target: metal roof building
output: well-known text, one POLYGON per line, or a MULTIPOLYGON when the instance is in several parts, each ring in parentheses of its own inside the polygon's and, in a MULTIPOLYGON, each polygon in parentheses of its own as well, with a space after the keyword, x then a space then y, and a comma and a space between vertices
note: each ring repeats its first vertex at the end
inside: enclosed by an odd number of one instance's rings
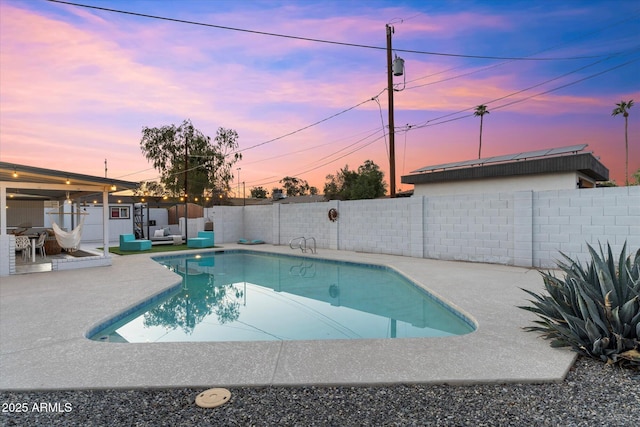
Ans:
POLYGON ((539 150, 423 167, 401 177, 401 183, 414 184, 414 195, 445 195, 527 190, 538 191, 595 187, 597 181, 609 180, 609 171, 591 152, 583 152, 587 144, 539 150))

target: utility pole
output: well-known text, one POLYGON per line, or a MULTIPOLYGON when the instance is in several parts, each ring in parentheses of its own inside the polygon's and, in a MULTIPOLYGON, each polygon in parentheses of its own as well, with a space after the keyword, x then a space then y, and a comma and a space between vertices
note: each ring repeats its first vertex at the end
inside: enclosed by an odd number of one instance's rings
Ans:
POLYGON ((241 169, 239 166, 237 169, 238 180, 236 196, 238 199, 240 195, 239 189, 240 191, 240 173, 241 169))
POLYGON ((184 182, 185 204, 185 242, 189 241, 188 240, 188 177, 187 179, 188 173, 188 143, 186 138, 185 140, 185 154, 184 177, 184 182))
POLYGON ((394 198, 396 194, 395 171, 395 140, 394 117, 394 96, 392 62, 392 33, 394 32, 394 28, 390 25, 386 23, 387 49, 387 63, 388 85, 388 98, 389 130, 389 150, 390 170, 389 174, 390 190, 390 197, 394 198))

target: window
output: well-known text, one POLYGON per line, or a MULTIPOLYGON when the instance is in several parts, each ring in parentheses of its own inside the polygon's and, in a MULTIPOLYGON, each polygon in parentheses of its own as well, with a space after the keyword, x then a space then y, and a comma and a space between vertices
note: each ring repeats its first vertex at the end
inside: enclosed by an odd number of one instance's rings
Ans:
POLYGON ((130 212, 129 207, 113 206, 111 207, 110 208, 110 218, 113 219, 129 219, 130 217, 130 212))

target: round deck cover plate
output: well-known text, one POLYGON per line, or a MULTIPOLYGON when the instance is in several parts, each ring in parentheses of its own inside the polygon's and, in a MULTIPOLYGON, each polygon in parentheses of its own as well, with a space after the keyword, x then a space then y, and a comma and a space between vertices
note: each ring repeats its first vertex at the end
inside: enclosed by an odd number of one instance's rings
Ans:
POLYGON ((201 393, 196 397, 195 402, 198 406, 205 408, 212 408, 217 407, 227 402, 230 398, 231 394, 229 390, 222 388, 213 388, 205 391, 201 393))

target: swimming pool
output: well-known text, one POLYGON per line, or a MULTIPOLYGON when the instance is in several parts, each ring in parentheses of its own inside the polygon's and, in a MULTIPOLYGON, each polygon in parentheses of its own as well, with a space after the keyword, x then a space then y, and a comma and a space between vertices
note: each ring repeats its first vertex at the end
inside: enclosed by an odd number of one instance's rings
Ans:
POLYGON ((183 277, 182 284, 101 325, 89 334, 91 339, 118 342, 240 341, 260 341, 437 337, 468 334, 474 330, 473 322, 390 268, 379 266, 240 250, 220 252, 156 257, 152 258, 183 277))

